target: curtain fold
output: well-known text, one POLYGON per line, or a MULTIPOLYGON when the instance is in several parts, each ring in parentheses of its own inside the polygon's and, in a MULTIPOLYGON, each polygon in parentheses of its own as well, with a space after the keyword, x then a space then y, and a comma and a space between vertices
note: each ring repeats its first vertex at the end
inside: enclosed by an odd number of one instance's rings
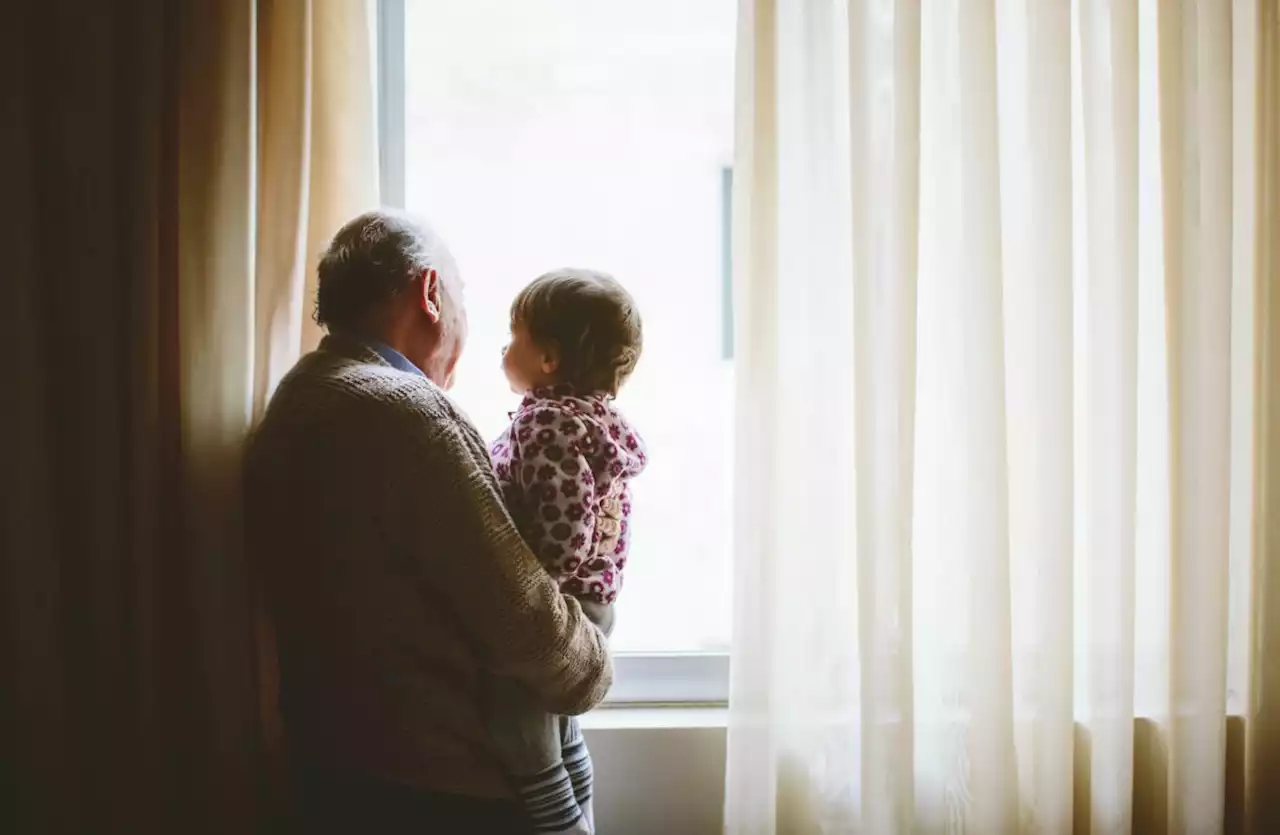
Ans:
POLYGON ((303 344, 304 323, 308 315, 305 292, 306 263, 315 243, 309 234, 311 197, 314 47, 312 4, 295 0, 266 0, 258 3, 256 35, 257 97, 256 156, 260 162, 256 192, 256 226, 281 232, 256 236, 253 253, 255 274, 269 280, 257 281, 253 300, 255 355, 253 402, 255 417, 266 404, 271 386, 290 368, 303 344))
POLYGON ((1072 430, 1075 363, 1072 314, 1073 236, 1072 204, 1071 11, 1068 4, 1026 4, 1025 46, 1018 53, 1026 56, 1025 107, 1016 108, 1002 136, 1002 148, 1011 170, 1005 240, 1024 244, 1006 247, 1009 279, 1005 286, 1009 431, 1008 441, 1011 587, 1019 589, 1023 600, 1014 599, 1015 622, 1027 648, 1014 654, 1014 721, 1021 803, 1045 831, 1067 831, 1071 820, 1075 739, 1072 707, 1074 614, 1069 590, 1073 584, 1075 445, 1072 430))
POLYGON ((1015 778, 1012 703, 1012 651, 1006 434, 1001 186, 996 64, 997 22, 995 0, 964 3, 956 17, 958 137, 958 234, 953 277, 957 301, 960 387, 954 417, 958 424, 959 465, 962 481, 981 488, 957 491, 949 497, 962 521, 953 547, 968 563, 965 582, 958 590, 967 600, 965 623, 957 625, 967 637, 961 697, 969 713, 961 750, 966 766, 964 797, 948 797, 949 814, 963 816, 966 826, 982 832, 1008 831, 1016 826, 1018 786, 1015 778))
POLYGON ((256 5, 256 199, 256 229, 270 231, 256 236, 254 253, 256 353, 259 361, 253 394, 253 415, 258 417, 276 383, 301 353, 314 348, 323 334, 311 317, 316 267, 322 249, 335 230, 357 213, 378 206, 377 107, 370 1, 328 3, 311 0, 261 0, 256 5))
MULTIPOLYGON (((1257 87, 1249 102, 1257 105, 1256 132, 1255 226, 1257 234, 1248 247, 1254 257, 1253 288, 1255 292, 1253 318, 1256 343, 1252 476, 1255 486, 1251 504, 1251 566, 1253 577, 1248 655, 1251 671, 1247 716, 1247 788, 1250 798, 1280 797, 1280 509, 1276 508, 1280 497, 1280 233, 1280 138, 1280 13, 1280 5, 1260 3, 1256 10, 1257 87)), ((1248 819, 1250 833, 1280 831, 1280 801, 1251 804, 1248 819)))
POLYGON ((1161 146, 1164 206, 1171 450, 1171 551, 1169 772, 1170 826, 1173 831, 1212 831, 1222 828, 1226 697, 1229 454, 1232 183, 1231 6, 1224 4, 1187 4, 1160 10, 1161 146))
POLYGON ((304 296, 307 301, 301 336, 301 348, 308 351, 317 344, 323 333, 311 317, 310 304, 315 295, 316 268, 324 246, 339 227, 360 212, 379 206, 376 75, 371 26, 374 0, 334 2, 307 0, 312 20, 312 48, 317 58, 312 67, 313 90, 310 174, 304 296))
POLYGON ((1088 779, 1090 832, 1132 832, 1132 792, 1134 764, 1135 599, 1136 575, 1138 376, 1138 254, 1139 56, 1138 3, 1086 1, 1079 5, 1083 174, 1086 212, 1085 297, 1086 452, 1084 505, 1082 509, 1085 615, 1081 625, 1085 643, 1080 673, 1086 682, 1083 710, 1089 747, 1085 770, 1088 779))
POLYGON ((25 7, 3 31, 5 125, 2 165, 14 192, 6 203, 5 247, 14 254, 13 303, 0 306, 0 345, 16 364, 3 432, 3 640, 5 736, 0 829, 17 832, 253 832, 273 826, 264 724, 272 724, 273 697, 258 688, 273 659, 256 666, 251 567, 244 563, 239 532, 239 451, 246 431, 279 378, 316 335, 305 327, 308 262, 339 222, 377 202, 377 168, 369 3, 130 1, 96 7, 51 0, 25 7))
POLYGON ((1274 606, 1267 505, 1273 401, 1274 165, 1276 11, 1273 4, 1081 0, 849 0, 796 4, 743 0, 740 10, 734 269, 740 344, 738 387, 735 601, 725 832, 1237 832, 1272 819, 1275 794, 1268 652, 1274 606))
POLYGON ((859 463, 855 477, 857 550, 857 634, 866 651, 859 656, 860 680, 875 683, 861 700, 860 773, 865 776, 863 820, 878 833, 912 832, 913 813, 913 681, 908 659, 912 640, 911 518, 914 441, 916 279, 919 196, 920 3, 903 3, 886 11, 869 1, 849 4, 851 157, 853 271, 867 279, 853 283, 854 456, 859 463))
POLYGON ((748 272, 734 282, 735 334, 741 325, 750 328, 751 339, 735 341, 740 368, 736 372, 735 462, 739 482, 759 485, 760 489, 735 495, 734 514, 735 531, 752 524, 752 538, 737 541, 733 588, 735 610, 753 611, 753 618, 733 618, 737 642, 759 648, 759 652, 735 654, 730 672, 737 726, 727 738, 725 832, 756 833, 777 816, 778 760, 774 697, 777 614, 769 590, 776 585, 780 571, 770 556, 777 540, 767 486, 775 483, 775 444, 755 445, 768 439, 773 429, 772 404, 777 402, 777 321, 772 312, 776 302, 777 260, 776 229, 778 189, 776 74, 775 51, 776 10, 774 2, 741 2, 738 16, 735 117, 736 121, 732 231, 733 270, 748 272))
POLYGON ((172 539, 162 545, 180 556, 189 608, 187 644, 194 681, 194 719, 206 729, 190 777, 193 807, 228 821, 253 818, 258 778, 254 670, 245 593, 249 587, 240 544, 237 448, 249 417, 254 353, 252 315, 255 280, 251 248, 255 230, 251 202, 255 184, 253 3, 189 3, 180 10, 182 58, 177 108, 176 273, 161 278, 174 283, 176 327, 163 351, 176 353, 176 399, 180 446, 174 463, 178 501, 172 539))

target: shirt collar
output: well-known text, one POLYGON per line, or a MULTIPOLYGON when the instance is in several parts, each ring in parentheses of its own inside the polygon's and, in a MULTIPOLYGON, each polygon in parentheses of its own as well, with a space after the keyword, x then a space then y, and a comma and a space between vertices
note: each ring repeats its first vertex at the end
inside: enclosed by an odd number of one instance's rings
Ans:
POLYGON ((426 376, 423 372, 406 357, 394 348, 378 340, 367 339, 366 344, 391 366, 401 371, 426 376))

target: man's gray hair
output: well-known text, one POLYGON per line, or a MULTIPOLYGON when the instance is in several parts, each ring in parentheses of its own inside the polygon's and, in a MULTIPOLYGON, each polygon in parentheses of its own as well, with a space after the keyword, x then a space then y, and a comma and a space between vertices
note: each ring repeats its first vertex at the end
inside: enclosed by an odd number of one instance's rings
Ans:
POLYGON ((383 305, 412 283, 423 270, 434 268, 441 276, 441 280, 449 280, 457 274, 457 267, 448 249, 438 235, 428 226, 400 213, 386 210, 375 210, 360 215, 347 223, 337 232, 321 257, 318 267, 318 284, 314 313, 315 322, 331 331, 357 328, 370 313, 383 305))

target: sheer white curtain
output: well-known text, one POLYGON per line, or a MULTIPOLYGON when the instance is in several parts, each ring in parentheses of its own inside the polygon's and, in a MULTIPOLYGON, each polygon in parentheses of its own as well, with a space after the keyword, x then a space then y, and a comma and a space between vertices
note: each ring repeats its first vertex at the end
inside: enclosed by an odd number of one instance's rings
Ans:
POLYGON ((725 828, 731 833, 1217 832, 1236 829, 1269 778, 1255 749, 1244 777, 1246 720, 1259 709, 1269 598, 1254 583, 1263 574, 1265 501, 1254 489, 1255 385, 1267 366, 1254 332, 1254 297, 1278 280, 1256 209, 1277 186, 1258 151, 1275 141, 1274 3, 1133 0, 741 0, 734 263, 739 323, 735 611, 725 828))

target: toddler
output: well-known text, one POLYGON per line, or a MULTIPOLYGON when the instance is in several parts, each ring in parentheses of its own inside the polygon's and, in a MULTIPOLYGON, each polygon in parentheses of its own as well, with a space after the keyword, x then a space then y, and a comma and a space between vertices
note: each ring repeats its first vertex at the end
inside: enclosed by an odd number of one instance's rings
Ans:
MULTIPOLYGON (((613 277, 593 271, 565 269, 538 277, 517 296, 511 308, 511 340, 503 355, 503 369, 514 391, 523 397, 510 426, 491 447, 494 468, 509 510, 525 540, 564 593, 579 599, 585 614, 608 635, 613 630, 613 604, 621 588, 628 554, 630 505, 629 482, 643 470, 647 459, 642 440, 613 404, 613 398, 635 368, 642 346, 641 322, 631 297, 613 277)), ((493 737, 538 832, 593 832, 591 760, 575 718, 546 716, 514 682, 495 682, 489 719, 493 737)))

